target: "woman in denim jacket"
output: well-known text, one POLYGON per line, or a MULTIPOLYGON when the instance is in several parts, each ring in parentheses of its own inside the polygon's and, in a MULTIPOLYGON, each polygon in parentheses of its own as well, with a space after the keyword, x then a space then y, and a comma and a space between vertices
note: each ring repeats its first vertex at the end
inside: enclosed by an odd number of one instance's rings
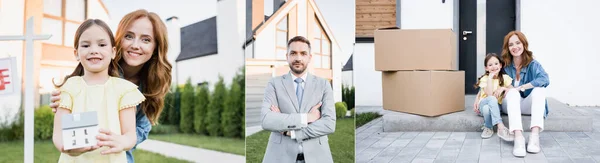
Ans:
MULTIPOLYGON (((133 152, 137 145, 147 139, 152 126, 158 124, 158 118, 163 109, 165 96, 169 90, 171 82, 171 66, 166 57, 168 48, 167 31, 165 24, 156 13, 150 12, 140 9, 129 13, 122 18, 117 29, 115 37, 117 52, 115 58, 121 68, 120 71, 121 77, 137 85, 140 90, 144 95, 147 100, 136 107, 136 134, 137 138, 136 145, 131 149, 126 151, 127 161, 130 163, 134 163, 133 152)), ((103 137, 97 141, 109 144, 110 149, 107 154, 117 153, 127 149, 122 148, 123 137, 119 134, 111 134, 100 137, 103 137)), ((52 94, 50 107, 55 111, 59 104, 60 96, 60 91, 54 91, 52 94)), ((67 154, 74 156, 95 150, 91 148, 79 148, 81 149, 70 150, 67 154)))
POLYGON ((548 113, 548 108, 546 98, 545 88, 549 85, 549 79, 548 75, 543 68, 541 64, 534 59, 532 53, 528 48, 528 43, 524 34, 518 31, 511 31, 504 37, 502 56, 505 63, 504 71, 513 79, 512 87, 497 90, 494 95, 499 96, 506 91, 502 106, 502 111, 508 114, 509 122, 509 131, 515 135, 514 144, 513 155, 520 157, 524 157, 527 152, 536 153, 540 152, 539 134, 544 128, 544 119, 548 113), (529 142, 526 151, 525 146, 525 139, 523 135, 522 114, 531 115, 531 133, 529 137, 529 142))

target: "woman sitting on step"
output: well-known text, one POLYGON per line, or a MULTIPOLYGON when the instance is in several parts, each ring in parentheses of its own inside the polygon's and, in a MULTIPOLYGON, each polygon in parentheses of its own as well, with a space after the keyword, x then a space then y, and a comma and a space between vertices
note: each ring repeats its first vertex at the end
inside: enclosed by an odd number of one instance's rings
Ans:
POLYGON ((513 85, 509 88, 498 89, 495 94, 499 95, 506 91, 502 104, 502 111, 508 114, 509 122, 509 131, 515 135, 514 140, 513 155, 520 157, 524 157, 527 152, 534 153, 540 152, 539 134, 544 128, 544 119, 548 113, 548 107, 546 97, 545 89, 549 84, 549 78, 542 65, 533 58, 532 53, 528 48, 528 43, 524 34, 518 31, 511 31, 504 37, 502 56, 505 63, 504 70, 514 81, 513 85), (525 148, 525 139, 523 135, 522 114, 531 115, 531 124, 530 126, 531 132, 528 143, 527 150, 525 148))

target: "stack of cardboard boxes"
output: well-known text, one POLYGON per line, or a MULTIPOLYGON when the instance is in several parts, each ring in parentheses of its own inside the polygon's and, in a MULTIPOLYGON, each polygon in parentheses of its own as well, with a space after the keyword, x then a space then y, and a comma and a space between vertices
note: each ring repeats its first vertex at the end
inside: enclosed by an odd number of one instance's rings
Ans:
POLYGON ((374 34, 375 52, 375 69, 382 72, 382 85, 383 109, 397 111, 427 116, 436 116, 464 110, 465 103, 464 94, 465 86, 464 71, 458 71, 457 40, 454 32, 450 29, 412 29, 406 30, 395 28, 377 29, 374 34))

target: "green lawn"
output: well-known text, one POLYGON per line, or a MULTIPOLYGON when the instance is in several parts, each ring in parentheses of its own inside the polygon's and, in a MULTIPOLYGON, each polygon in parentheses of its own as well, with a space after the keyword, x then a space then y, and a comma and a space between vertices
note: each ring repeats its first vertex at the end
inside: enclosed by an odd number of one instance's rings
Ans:
POLYGON ((216 137, 212 137, 200 135, 176 133, 177 134, 158 134, 154 135, 152 134, 148 137, 151 139, 163 141, 170 142, 178 144, 190 146, 212 150, 218 151, 240 155, 245 155, 245 143, 244 139, 232 138, 216 137))
POLYGON ((367 123, 377 118, 381 117, 381 115, 377 113, 369 112, 365 113, 357 114, 356 117, 356 128, 358 128, 367 123))
MULTIPOLYGON (((334 162, 344 163, 349 162, 354 162, 355 154, 355 136, 354 119, 350 118, 345 118, 343 119, 337 119, 336 124, 336 130, 334 134, 329 135, 329 141, 330 147, 333 157, 334 162)), ((262 131, 257 133, 246 138, 246 146, 247 150, 246 161, 249 163, 257 163, 261 162, 265 152, 268 140, 270 133, 269 131, 262 131)))
MULTIPOLYGON (((0 162, 23 162, 23 158, 24 146, 23 140, 17 140, 19 141, 0 142, 0 153, 3 155, 0 158, 0 162)), ((43 162, 54 163, 58 161, 60 154, 55 148, 51 141, 47 140, 48 141, 36 141, 34 145, 34 158, 35 162, 43 162)), ((149 152, 138 149, 134 151, 134 157, 136 162, 155 162, 160 163, 167 162, 171 163, 180 162, 187 162, 173 158, 169 158, 162 155, 149 152)))

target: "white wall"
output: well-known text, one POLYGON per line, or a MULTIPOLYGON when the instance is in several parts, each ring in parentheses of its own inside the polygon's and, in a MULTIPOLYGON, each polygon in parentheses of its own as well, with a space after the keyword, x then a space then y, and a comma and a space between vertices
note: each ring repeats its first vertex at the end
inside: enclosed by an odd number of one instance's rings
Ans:
POLYGON ((353 86, 353 71, 342 71, 342 85, 353 86))
POLYGON ((241 26, 245 27, 245 21, 238 20, 246 18, 241 16, 240 12, 245 14, 245 11, 240 9, 245 7, 245 0, 222 0, 217 3, 218 8, 217 11, 218 14, 217 19, 218 54, 219 60, 216 64, 218 69, 209 69, 207 70, 217 71, 222 74, 227 84, 230 83, 231 79, 233 78, 240 68, 244 66, 244 52, 242 48, 243 42, 243 37, 245 34, 245 28, 239 27, 241 26))
POLYGON ((406 29, 454 29, 454 19, 453 14, 454 10, 454 6, 453 0, 447 0, 443 4, 441 0, 401 0, 401 28, 406 29))
MULTIPOLYGON (((24 35, 24 0, 2 0, 0 6, 0 36, 9 35, 24 35)), ((18 111, 21 103, 21 92, 20 83, 15 81, 11 83, 17 85, 18 89, 14 91, 19 92, 9 96, 5 95, 0 95, 0 124, 7 122, 11 122, 17 117, 16 114, 18 111)), ((23 47, 23 41, 0 41, 0 58, 16 57, 17 67, 16 74, 19 76, 12 76, 19 79, 22 72, 23 54, 24 54, 23 47)))
POLYGON ((521 30, 526 36, 529 42, 529 49, 533 52, 534 56, 543 66, 550 78, 550 85, 547 91, 549 97, 555 98, 562 102, 573 105, 594 106, 600 105, 600 95, 596 92, 600 92, 600 88, 598 84, 600 80, 600 73, 597 73, 598 67, 598 61, 600 61, 600 46, 598 46, 600 34, 600 23, 597 21, 600 13, 597 7, 600 6, 600 1, 592 0, 581 0, 576 3, 566 3, 563 1, 552 0, 541 3, 537 1, 530 1, 520 0, 521 14, 521 30))
POLYGON ((256 36, 256 40, 253 43, 255 47, 254 55, 254 59, 274 59, 275 57, 275 46, 276 41, 275 36, 275 24, 277 23, 269 23, 271 24, 266 24, 265 28, 256 36))
POLYGON ((172 83, 180 82, 177 79, 176 67, 177 67, 176 59, 180 53, 181 51, 181 31, 180 33, 181 28, 180 23, 178 19, 172 19, 168 21, 167 20, 166 24, 168 32, 168 37, 169 49, 167 54, 167 58, 169 62, 172 66, 172 83))
POLYGON ((355 106, 382 106, 382 95, 381 72, 375 71, 374 60, 374 43, 356 43, 355 48, 354 60, 353 64, 355 92, 355 106))
MULTIPOLYGON (((217 55, 212 55, 191 59, 186 60, 178 62, 177 72, 178 82, 177 84, 185 84, 185 83, 189 77, 193 84, 199 83, 205 81, 209 82, 211 86, 218 81, 219 72, 221 63, 220 64, 221 59, 220 54, 215 54, 217 55)), ((226 83, 230 83, 231 78, 224 78, 226 83)), ((230 74, 226 76, 231 76, 230 74)))
POLYGON ((334 64, 336 63, 340 63, 341 61, 341 49, 337 46, 332 46, 332 64, 332 71, 333 75, 332 80, 332 87, 334 95, 334 100, 337 102, 342 101, 342 90, 341 92, 342 84, 342 73, 341 68, 342 70, 342 65, 340 64, 334 64))
MULTIPOLYGON (((103 20, 104 21, 108 24, 112 24, 108 22, 111 22, 109 14, 107 13, 99 2, 98 0, 88 0, 88 11, 87 9, 88 18, 99 19, 103 20)), ((114 32, 116 32, 116 29, 110 29, 114 32)), ((119 21, 121 20, 116 20, 119 21)))

